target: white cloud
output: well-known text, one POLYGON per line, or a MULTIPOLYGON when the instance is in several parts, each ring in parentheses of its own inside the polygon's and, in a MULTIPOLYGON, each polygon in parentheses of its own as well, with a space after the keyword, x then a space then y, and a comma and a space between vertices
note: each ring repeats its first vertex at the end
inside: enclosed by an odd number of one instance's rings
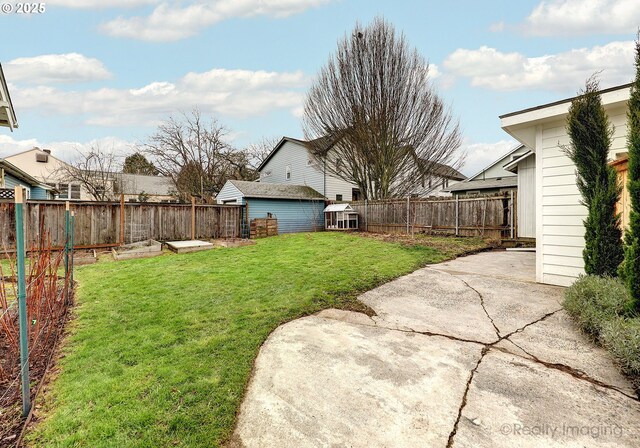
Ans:
POLYGON ((637 0, 552 0, 540 2, 529 15, 521 27, 526 34, 546 36, 555 35, 578 35, 598 33, 621 34, 633 34, 640 23, 640 6, 637 0))
POLYGON ((102 25, 101 30, 111 36, 161 42, 180 40, 195 35, 203 29, 224 20, 232 18, 245 18, 262 15, 279 18, 286 17, 327 3, 333 0, 219 0, 209 2, 197 1, 185 5, 182 1, 164 2, 154 8, 150 16, 119 17, 102 25))
POLYGON ((78 9, 95 9, 118 8, 130 8, 159 3, 161 0, 81 0, 47 0, 46 4, 78 9))
POLYGON ((570 50, 566 52, 538 57, 528 57, 518 52, 504 53, 492 48, 484 46, 477 50, 459 49, 447 57, 443 65, 450 72, 455 75, 469 78, 473 86, 505 91, 532 88, 554 90, 576 89, 581 86, 585 79, 594 73, 601 71, 599 76, 604 85, 623 84, 632 80, 633 74, 634 42, 612 42, 603 46, 570 50))
POLYGON ((19 140, 9 135, 0 135, 0 159, 8 156, 37 147, 51 150, 53 155, 58 158, 67 161, 71 161, 78 157, 78 152, 83 153, 87 152, 92 147, 99 147, 105 151, 112 152, 119 156, 123 156, 131 152, 134 145, 133 143, 116 137, 105 137, 84 142, 72 141, 58 141, 42 142, 35 138, 19 140))
POLYGON ((476 174, 489 165, 494 162, 514 148, 518 143, 512 140, 503 140, 493 143, 474 143, 464 142, 460 150, 466 153, 465 163, 460 171, 467 176, 471 176, 476 174))
POLYGON ((22 87, 18 85, 12 85, 13 102, 17 109, 32 109, 44 114, 73 115, 84 115, 86 124, 105 126, 138 125, 154 125, 179 111, 190 111, 195 105, 204 113, 240 117, 256 116, 278 109, 290 110, 293 114, 300 108, 304 98, 304 91, 310 80, 303 72, 276 72, 215 69, 204 73, 189 73, 175 82, 154 82, 139 88, 125 89, 104 88, 92 90, 64 90, 49 86, 22 87))
POLYGON ((18 82, 34 84, 69 83, 92 81, 111 78, 111 74, 100 60, 93 58, 89 58, 79 53, 68 53, 64 54, 51 54, 13 59, 3 66, 7 79, 11 82, 18 82))

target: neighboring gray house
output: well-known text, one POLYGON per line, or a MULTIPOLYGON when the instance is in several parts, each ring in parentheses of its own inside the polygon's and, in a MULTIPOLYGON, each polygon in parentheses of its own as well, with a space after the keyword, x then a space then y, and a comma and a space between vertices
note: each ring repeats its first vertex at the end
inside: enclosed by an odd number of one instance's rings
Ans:
POLYGON ((486 167, 476 174, 461 182, 457 183, 444 190, 450 192, 454 195, 468 195, 495 194, 518 189, 518 177, 516 173, 504 169, 504 166, 509 163, 518 158, 528 151, 523 145, 514 148, 506 154, 486 167))
POLYGON ((246 205, 249 219, 273 217, 278 220, 278 233, 289 233, 321 230, 324 226, 323 213, 325 206, 325 199, 322 194, 308 186, 254 182, 234 180, 228 180, 216 197, 218 204, 235 204, 246 205))
POLYGON ((422 180, 421 186, 414 192, 414 196, 423 197, 430 197, 434 196, 441 197, 451 196, 450 187, 466 179, 464 175, 457 170, 448 165, 439 163, 433 163, 433 167, 429 176, 425 176, 422 180))
POLYGON ((133 202, 141 201, 150 202, 177 202, 176 189, 175 185, 170 177, 120 173, 114 173, 114 192, 117 194, 124 193, 126 201, 133 202))
POLYGON ((305 141, 284 136, 258 168, 261 183, 270 183, 307 186, 322 194, 326 198, 333 201, 349 201, 362 199, 359 190, 356 185, 343 180, 327 173, 324 166, 313 159, 309 150, 310 143, 305 141))

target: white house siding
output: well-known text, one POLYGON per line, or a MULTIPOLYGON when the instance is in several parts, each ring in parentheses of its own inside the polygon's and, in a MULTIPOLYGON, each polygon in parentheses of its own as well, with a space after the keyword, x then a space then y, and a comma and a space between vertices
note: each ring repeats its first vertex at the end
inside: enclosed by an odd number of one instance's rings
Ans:
POLYGON ((337 200, 337 195, 342 195, 342 201, 352 201, 352 190, 355 185, 330 175, 324 176, 323 172, 324 168, 313 161, 308 150, 304 145, 290 141, 286 141, 261 170, 260 182, 309 186, 322 194, 329 200, 337 200), (290 180, 286 179, 287 166, 291 174, 290 180))
MULTIPOLYGON (((566 121, 563 119, 538 126, 536 134, 536 163, 539 168, 536 180, 543 186, 538 190, 537 199, 540 204, 538 208, 537 219, 540 224, 537 231, 537 241, 538 259, 537 280, 544 283, 568 286, 584 271, 583 251, 584 247, 584 220, 587 215, 587 209, 581 203, 581 197, 576 184, 576 168, 564 152, 563 147, 569 144, 570 140, 566 130, 566 121)), ((609 118, 615 129, 610 156, 613 161, 617 152, 626 151, 626 107, 607 110, 609 118)))
POLYGON ((226 182, 221 190, 216 197, 216 202, 219 204, 243 204, 243 195, 241 191, 234 185, 230 182, 226 182))
POLYGON ((536 238, 536 233, 535 216, 536 212, 535 203, 536 194, 535 187, 535 156, 530 156, 518 164, 518 179, 517 202, 518 230, 518 236, 526 238, 536 238))
POLYGON ((323 184, 324 184, 322 171, 313 164, 308 164, 311 160, 310 154, 305 146, 291 141, 286 141, 261 170, 261 175, 260 182, 309 186, 320 193, 324 193, 323 184), (286 179, 286 174, 287 166, 289 166, 291 175, 289 180, 286 179))

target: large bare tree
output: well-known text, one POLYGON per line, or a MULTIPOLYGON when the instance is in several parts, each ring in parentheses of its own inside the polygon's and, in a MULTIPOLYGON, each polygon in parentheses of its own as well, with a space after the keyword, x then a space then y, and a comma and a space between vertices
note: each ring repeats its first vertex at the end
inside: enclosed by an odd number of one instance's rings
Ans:
POLYGON ((357 184, 364 198, 375 199, 406 196, 420 189, 424 178, 431 176, 442 163, 458 168, 461 162, 459 150, 461 139, 459 124, 432 85, 427 61, 414 49, 410 48, 403 34, 397 35, 393 26, 378 17, 366 28, 357 23, 352 34, 339 41, 337 49, 319 73, 306 98, 303 125, 305 137, 311 141, 312 153, 325 167, 326 171, 347 181, 357 184))
POLYGON ((248 176, 247 160, 243 153, 234 149, 226 140, 228 132, 215 118, 204 119, 198 109, 194 109, 190 114, 183 113, 179 119, 172 117, 160 125, 154 134, 137 149, 142 153, 151 156, 154 166, 164 175, 172 178, 178 190, 178 196, 185 201, 192 196, 198 196, 205 200, 209 200, 217 194, 228 179, 233 178, 242 179, 248 176))
POLYGON ((77 155, 73 162, 62 164, 56 173, 56 177, 67 182, 67 188, 71 188, 71 184, 80 185, 81 189, 85 191, 96 201, 110 201, 114 199, 118 188, 115 182, 117 181, 117 174, 121 167, 119 156, 113 151, 102 149, 99 145, 91 146, 88 151, 77 150, 77 155))

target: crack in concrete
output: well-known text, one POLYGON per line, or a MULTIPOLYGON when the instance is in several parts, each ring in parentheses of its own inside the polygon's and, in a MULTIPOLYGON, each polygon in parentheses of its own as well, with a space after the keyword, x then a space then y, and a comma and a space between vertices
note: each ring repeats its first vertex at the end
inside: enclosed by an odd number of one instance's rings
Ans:
POLYGON ((499 329, 490 315, 485 306, 484 300, 484 296, 475 288, 470 285, 467 281, 459 277, 455 276, 455 277, 465 284, 465 285, 476 293, 480 299, 481 306, 485 314, 490 321, 498 338, 502 337, 499 329))
POLYGON ((476 293, 480 300, 481 306, 486 316, 491 323, 498 338, 502 337, 499 329, 490 315, 487 310, 484 301, 484 296, 477 289, 473 287, 465 280, 459 276, 449 272, 445 271, 441 271, 428 267, 426 268, 436 272, 441 272, 446 274, 458 280, 464 284, 468 288, 476 293))
POLYGON ((500 339, 502 340, 506 339, 512 336, 517 333, 519 333, 523 331, 530 326, 534 325, 543 321, 549 317, 563 310, 563 308, 561 308, 554 311, 545 314, 541 317, 540 318, 528 323, 522 327, 519 328, 507 334, 503 337, 500 339))
POLYGON ((428 268, 432 271, 444 273, 459 280, 468 288, 476 293, 479 298, 482 309, 491 323, 498 338, 496 341, 490 343, 462 338, 450 335, 425 331, 417 331, 409 327, 405 330, 397 327, 389 327, 381 325, 370 316, 368 316, 374 325, 360 324, 362 325, 407 333, 412 333, 446 338, 455 341, 483 345, 480 357, 469 375, 453 428, 448 437, 447 448, 452 448, 464 408, 466 407, 468 394, 475 375, 480 365, 487 353, 494 349, 525 359, 535 362, 547 368, 564 372, 579 380, 586 381, 597 386, 615 391, 635 401, 640 401, 637 397, 631 396, 618 388, 591 377, 584 372, 567 365, 559 363, 551 363, 540 359, 517 344, 509 338, 515 334, 523 332, 527 328, 541 322, 563 310, 563 307, 547 313, 542 316, 503 336, 486 307, 484 301, 484 295, 462 278, 449 272, 428 268), (505 348, 495 346, 505 340, 511 343, 525 353, 528 357, 509 351, 505 348))
POLYGON ((453 446, 455 435, 456 435, 463 410, 467 403, 467 396, 472 382, 476 372, 485 356, 489 351, 489 346, 485 346, 481 351, 481 355, 477 362, 475 366, 470 373, 458 412, 453 428, 449 435, 447 443, 447 448, 452 448, 453 446))
MULTIPOLYGON (((565 364, 559 363, 555 363, 542 360, 519 345, 510 339, 506 339, 525 353, 531 360, 548 368, 561 371, 570 375, 577 379, 583 380, 598 386, 615 391, 635 401, 640 402, 640 397, 636 397, 627 393, 615 386, 605 383, 590 376, 585 372, 565 364)), ((514 355, 526 359, 528 358, 509 352, 514 355)))

